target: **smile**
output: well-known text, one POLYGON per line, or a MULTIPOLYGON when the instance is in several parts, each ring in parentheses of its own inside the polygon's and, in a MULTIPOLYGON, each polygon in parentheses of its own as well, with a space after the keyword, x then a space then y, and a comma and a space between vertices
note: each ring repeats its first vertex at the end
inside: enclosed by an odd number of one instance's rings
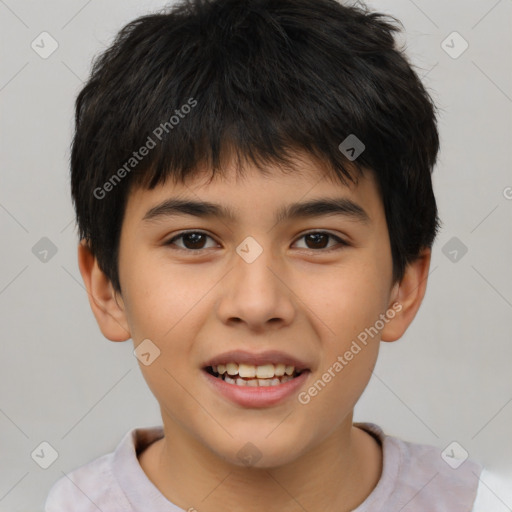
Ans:
POLYGON ((271 364, 255 365, 231 362, 229 363, 210 366, 205 369, 209 374, 222 380, 228 384, 239 386, 260 387, 278 386, 287 382, 299 376, 302 372, 297 371, 294 366, 281 363, 277 364, 271 364))

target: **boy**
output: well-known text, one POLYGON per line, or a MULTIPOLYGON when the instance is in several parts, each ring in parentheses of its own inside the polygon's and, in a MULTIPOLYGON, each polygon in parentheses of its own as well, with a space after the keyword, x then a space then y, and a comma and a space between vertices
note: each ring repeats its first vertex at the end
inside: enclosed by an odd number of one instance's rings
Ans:
POLYGON ((76 128, 71 157, 72 193, 80 231, 79 264, 94 315, 104 336, 113 341, 133 340, 142 373, 160 405, 163 427, 132 429, 113 453, 100 457, 59 480, 48 495, 46 511, 245 511, 429 512, 474 510, 481 466, 468 459, 455 470, 442 460, 440 450, 387 437, 376 424, 353 424, 353 408, 369 381, 381 341, 393 342, 403 335, 420 307, 426 289, 431 249, 439 224, 431 177, 439 147, 434 104, 402 52, 395 47, 393 18, 329 0, 189 0, 158 14, 139 18, 122 29, 112 46, 95 62, 90 79, 76 100, 76 128))

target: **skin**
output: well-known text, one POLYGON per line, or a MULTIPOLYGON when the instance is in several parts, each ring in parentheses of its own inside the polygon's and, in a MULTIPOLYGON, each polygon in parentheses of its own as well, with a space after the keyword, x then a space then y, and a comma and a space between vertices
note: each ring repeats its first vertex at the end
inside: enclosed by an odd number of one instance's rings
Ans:
POLYGON ((233 165, 227 167, 225 176, 209 181, 209 174, 200 173, 184 185, 168 182, 152 190, 136 189, 129 195, 121 232, 119 270, 122 293, 117 294, 83 241, 78 247, 79 265, 89 296, 91 307, 104 337, 116 342, 132 338, 135 346, 148 337, 160 350, 160 356, 147 366, 139 363, 143 376, 160 405, 165 436, 138 456, 142 469, 166 498, 182 508, 210 512, 230 510, 259 511, 350 511, 364 501, 378 483, 382 469, 382 449, 375 439, 352 423, 354 406, 368 383, 377 358, 380 341, 395 341, 402 336, 418 311, 425 292, 431 253, 427 248, 408 266, 401 282, 393 283, 391 251, 383 206, 372 173, 367 171, 356 185, 344 186, 319 172, 320 164, 306 156, 295 161, 295 173, 285 173, 270 164, 271 176, 265 176, 247 163, 245 178, 236 178, 233 165), (360 332, 374 324, 395 303, 402 305, 400 310, 336 376, 306 405, 299 403, 295 394, 275 406, 255 409, 237 406, 214 391, 203 378, 202 366, 209 358, 233 348, 257 352, 277 348, 307 362, 311 371, 301 391, 307 390, 350 346, 360 332), (348 197, 366 210, 371 222, 364 223, 349 217, 323 216, 313 219, 290 219, 274 224, 274 212, 285 204, 324 197, 348 197), (164 199, 175 196, 218 202, 231 207, 237 212, 237 222, 184 216, 142 222, 145 212, 164 199), (249 265, 234 250, 249 235, 264 248, 260 256, 249 265), (243 466, 236 453, 249 442, 255 445, 262 456, 253 467, 243 466), (205 231, 211 238, 175 240, 175 247, 189 247, 188 253, 164 244, 181 230, 205 231), (310 230, 327 231, 349 243, 345 247, 330 237, 316 242, 302 235, 310 230), (199 256, 196 247, 205 248, 199 256))

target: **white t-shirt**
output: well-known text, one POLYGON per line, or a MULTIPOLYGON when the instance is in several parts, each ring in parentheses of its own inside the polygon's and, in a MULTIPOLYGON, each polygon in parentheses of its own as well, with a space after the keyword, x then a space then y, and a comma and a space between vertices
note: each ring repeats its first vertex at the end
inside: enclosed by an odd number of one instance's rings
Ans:
MULTIPOLYGON (((480 465, 470 459, 465 460, 456 470, 441 458, 441 450, 431 446, 411 443, 384 434, 381 428, 371 423, 356 423, 355 425, 373 435, 381 444, 383 451, 383 471, 377 485, 368 497, 352 512, 502 512, 512 510, 512 497, 505 495, 512 489, 512 485, 499 482, 495 476, 483 471, 480 465)), ((60 478, 49 491, 44 512, 168 512, 184 512, 181 508, 170 502, 147 477, 139 463, 137 456, 150 444, 164 436, 162 427, 135 428, 127 433, 113 452, 102 456, 60 478)))

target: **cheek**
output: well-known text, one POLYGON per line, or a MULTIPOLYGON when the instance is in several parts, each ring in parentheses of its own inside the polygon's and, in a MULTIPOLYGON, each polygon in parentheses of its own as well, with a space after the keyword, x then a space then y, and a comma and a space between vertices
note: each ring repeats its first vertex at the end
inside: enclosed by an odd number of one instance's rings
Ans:
POLYGON ((168 414, 171 409, 185 416, 188 410, 193 410, 193 405, 183 390, 183 386, 190 381, 191 373, 190 365, 194 358, 192 342, 199 326, 194 325, 194 317, 201 313, 201 299, 207 291, 208 287, 188 279, 186 273, 155 265, 140 272, 134 272, 129 287, 127 311, 132 329, 132 336, 137 346, 142 340, 150 339, 160 351, 158 356, 149 366, 139 362, 141 372, 148 386, 161 406, 165 408, 168 414))
POLYGON ((197 270, 191 265, 188 269, 184 266, 180 268, 160 260, 145 263, 142 262, 132 266, 132 271, 127 267, 130 278, 126 287, 127 296, 126 311, 135 334, 138 338, 143 337, 154 338, 162 343, 166 343, 171 340, 185 318, 189 319, 193 317, 193 313, 210 288, 214 285, 214 280, 202 274, 202 279, 198 278, 197 270))
MULTIPOLYGON (((345 344, 349 344, 361 332, 374 325, 380 314, 384 312, 387 305, 387 282, 377 266, 371 263, 336 269, 332 268, 322 276, 316 276, 317 286, 305 288, 301 295, 308 298, 305 302, 308 306, 323 323, 327 338, 333 341, 335 350, 342 349, 345 344)), ((314 278, 309 282, 316 282, 314 278)))
POLYGON ((311 387, 306 391, 308 395, 305 400, 311 399, 312 410, 324 419, 326 425, 338 424, 343 418, 345 413, 353 407, 368 384, 377 359, 380 343, 380 329, 375 330, 376 323, 387 306, 386 285, 379 268, 374 263, 342 268, 337 272, 330 271, 330 279, 324 279, 322 289, 312 294, 308 305, 322 321, 318 324, 324 335, 321 350, 320 366, 311 387))

